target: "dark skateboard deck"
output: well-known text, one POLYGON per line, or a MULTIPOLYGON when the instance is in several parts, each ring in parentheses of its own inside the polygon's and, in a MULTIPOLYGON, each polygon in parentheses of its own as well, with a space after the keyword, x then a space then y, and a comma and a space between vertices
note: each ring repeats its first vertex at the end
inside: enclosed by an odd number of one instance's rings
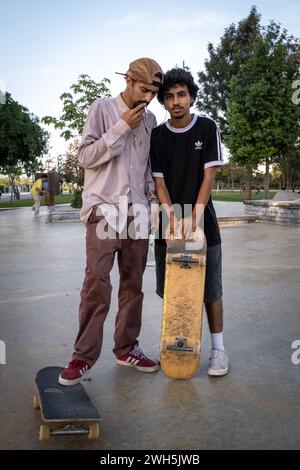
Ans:
POLYGON ((58 384, 58 378, 63 368, 59 367, 47 367, 38 371, 35 378, 35 382, 37 393, 34 397, 34 408, 40 408, 43 422, 40 428, 40 440, 47 440, 51 435, 70 434, 88 434, 89 439, 95 439, 99 437, 99 423, 101 420, 97 409, 91 400, 84 387, 80 384, 68 387, 58 384))

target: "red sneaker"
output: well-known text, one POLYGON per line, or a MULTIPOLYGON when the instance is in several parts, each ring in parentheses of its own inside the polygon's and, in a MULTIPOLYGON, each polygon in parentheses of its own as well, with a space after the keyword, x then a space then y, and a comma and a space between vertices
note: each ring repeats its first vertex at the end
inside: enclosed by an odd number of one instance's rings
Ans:
POLYGON ((84 375, 90 368, 88 364, 84 361, 80 360, 72 360, 69 364, 61 373, 59 377, 58 382, 62 385, 66 386, 70 386, 75 385, 81 381, 84 375))
POLYGON ((158 363, 146 357, 142 350, 136 345, 133 350, 123 355, 116 357, 116 362, 120 365, 133 367, 140 371, 145 372, 151 372, 158 371, 159 367, 158 363))

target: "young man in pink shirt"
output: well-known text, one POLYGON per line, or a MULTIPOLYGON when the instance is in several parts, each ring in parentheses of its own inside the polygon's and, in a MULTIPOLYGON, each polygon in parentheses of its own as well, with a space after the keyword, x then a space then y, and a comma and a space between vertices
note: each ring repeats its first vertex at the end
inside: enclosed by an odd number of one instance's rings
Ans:
POLYGON ((117 364, 134 367, 143 372, 153 372, 158 370, 158 363, 148 358, 138 346, 138 341, 141 325, 143 295, 142 290, 142 279, 147 259, 150 204, 157 204, 154 185, 149 164, 149 155, 151 131, 156 125, 155 116, 145 109, 158 92, 163 80, 162 68, 153 59, 140 58, 131 63, 125 75, 127 88, 115 98, 109 98, 95 101, 91 107, 86 121, 78 154, 79 161, 85 170, 85 178, 81 219, 87 226, 86 243, 86 274, 81 293, 81 300, 79 310, 79 329, 71 362, 62 372, 59 378, 59 383, 67 386, 80 382, 85 373, 92 367, 100 356, 103 334, 103 325, 110 307, 112 287, 110 281, 110 273, 117 253, 120 277, 118 297, 118 312, 116 317, 113 349, 117 364), (136 205, 146 209, 146 218, 143 222, 147 229, 147 237, 123 236, 131 223, 135 223, 134 209, 136 205), (110 235, 104 239, 103 233, 110 235))

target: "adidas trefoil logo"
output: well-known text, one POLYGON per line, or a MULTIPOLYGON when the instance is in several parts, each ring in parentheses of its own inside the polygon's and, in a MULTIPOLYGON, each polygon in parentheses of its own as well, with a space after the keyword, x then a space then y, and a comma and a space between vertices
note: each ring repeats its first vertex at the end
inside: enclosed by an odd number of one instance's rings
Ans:
POLYGON ((195 142, 195 150, 202 150, 203 146, 203 142, 198 140, 198 141, 195 142))

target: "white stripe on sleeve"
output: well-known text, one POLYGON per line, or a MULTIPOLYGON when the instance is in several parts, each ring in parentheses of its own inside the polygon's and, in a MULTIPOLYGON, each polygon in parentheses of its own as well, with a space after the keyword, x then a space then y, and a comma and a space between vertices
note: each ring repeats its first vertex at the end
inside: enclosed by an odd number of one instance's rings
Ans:
POLYGON ((218 149, 218 160, 223 161, 222 148, 221 144, 220 133, 218 127, 216 127, 216 133, 218 149))
POLYGON ((221 160, 216 160, 218 161, 214 161, 206 163, 205 162, 204 169, 204 170, 210 167, 216 166, 220 166, 219 167, 224 165, 224 162, 221 160))

